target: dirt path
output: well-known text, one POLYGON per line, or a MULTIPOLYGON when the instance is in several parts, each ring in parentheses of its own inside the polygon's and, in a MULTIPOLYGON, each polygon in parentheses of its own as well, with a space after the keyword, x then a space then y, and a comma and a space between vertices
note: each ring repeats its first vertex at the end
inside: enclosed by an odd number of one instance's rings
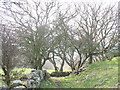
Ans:
POLYGON ((60 80, 56 78, 53 78, 55 79, 51 79, 55 82, 56 86, 56 87, 60 88, 64 88, 63 87, 60 80))

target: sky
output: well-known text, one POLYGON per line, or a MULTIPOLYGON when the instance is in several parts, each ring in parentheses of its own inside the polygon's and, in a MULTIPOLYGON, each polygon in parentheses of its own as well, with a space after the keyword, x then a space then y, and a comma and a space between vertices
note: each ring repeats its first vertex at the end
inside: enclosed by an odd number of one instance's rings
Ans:
MULTIPOLYGON (((77 3, 75 2, 79 3, 77 2, 87 2, 95 4, 101 3, 101 2, 105 4, 109 4, 107 5, 112 4, 110 5, 115 4, 117 4, 120 0, 55 0, 61 2, 65 2, 69 3, 73 2, 77 3)), ((43 0, 43 1, 44 1, 45 0, 43 0)), ((49 0, 47 0, 47 1, 48 1, 49 0)))
MULTIPOLYGON (((120 0, 33 0, 35 1, 39 1, 43 2, 43 1, 47 2, 52 1, 56 1, 64 3, 69 3, 67 4, 71 3, 69 4, 74 3, 78 3, 85 2, 95 5, 93 4, 97 4, 101 3, 105 5, 105 6, 111 4, 111 5, 115 5, 116 3, 116 9, 118 7, 118 3, 120 0)), ((0 0, 0 6, 4 3, 1 3, 5 1, 6 2, 10 1, 13 2, 17 2, 21 1, 19 2, 23 1, 27 1, 25 0, 0 0)), ((26 0, 29 1, 30 4, 32 0, 26 0)), ((2 15, 1 11, 0 14, 2 15)), ((14 8, 13 5, 12 7, 14 8)), ((8 4, 9 4, 10 3, 8 3, 8 4)), ((71 7, 72 7, 72 6, 71 5, 71 7)), ((16 8, 15 7, 15 9, 16 9, 16 8)), ((8 17, 7 16, 7 18, 8 18, 8 17)))
POLYGON ((120 1, 120 0, 60 0, 58 1, 65 2, 63 1, 70 2, 82 2, 80 1, 85 2, 102 2, 100 1, 105 2, 116 2, 120 1))
MULTIPOLYGON (((99 2, 97 3, 102 2, 112 3, 115 2, 119 2, 120 0, 52 0, 53 1, 66 2, 99 2)), ((24 0, 0 0, 1 1, 26 1, 24 0)), ((50 0, 40 0, 41 1, 52 1, 50 0)), ((36 1, 40 1, 38 0, 36 0, 36 1)), ((32 0, 27 0, 30 1, 32 0)))
MULTIPOLYGON (((64 2, 69 3, 76 2, 74 3, 78 2, 76 3, 80 2, 84 2, 95 3, 95 4, 99 3, 103 2, 101 3, 113 4, 118 3, 120 0, 33 0, 35 1, 39 1, 43 2, 43 1, 47 2, 52 1, 64 2)), ((27 1, 25 0, 0 0, 0 3, 4 1, 14 1, 12 2, 16 1, 14 2, 21 1, 27 1)), ((32 0, 27 0, 30 2, 32 0)))

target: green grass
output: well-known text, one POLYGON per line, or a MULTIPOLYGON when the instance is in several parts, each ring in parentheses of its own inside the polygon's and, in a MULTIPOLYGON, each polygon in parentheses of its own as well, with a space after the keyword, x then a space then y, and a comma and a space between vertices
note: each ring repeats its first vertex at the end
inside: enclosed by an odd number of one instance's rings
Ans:
POLYGON ((87 70, 80 75, 76 76, 70 76, 66 78, 63 80, 61 80, 62 86, 63 84, 65 88, 117 88, 118 82, 118 59, 120 59, 120 58, 116 57, 118 58, 114 58, 110 61, 106 61, 98 62, 92 64, 88 66, 87 70))
MULTIPOLYGON (((19 71, 23 70, 22 74, 29 74, 30 73, 32 69, 28 68, 14 68, 13 71, 21 72, 19 71)), ((6 84, 2 81, 0 81, 0 86, 3 85, 4 85, 6 84)), ((4 74, 1 68, 0 70, 0 74, 4 74)), ((0 79, 2 79, 1 76, 0 79)))
MULTIPOLYGON (((62 87, 67 88, 117 88, 118 82, 118 61, 120 61, 120 57, 116 57, 109 61, 96 62, 92 64, 87 67, 86 71, 85 71, 79 75, 73 75, 66 77, 58 77, 60 78, 55 77, 51 77, 49 81, 42 81, 41 84, 41 88, 58 88, 57 84, 56 84, 55 80, 58 80, 62 86, 62 87)), ((24 74, 26 74, 30 73, 31 69, 27 68, 26 70, 25 68, 24 74)), ((50 73, 55 71, 53 70, 47 70, 50 73)), ((17 69, 13 69, 18 71, 22 69, 15 68, 17 69)), ((0 73, 2 73, 2 70, 0 70, 0 73)), ((1 81, 0 84, 1 86, 1 81)))
MULTIPOLYGON (((44 87, 44 86, 52 88, 55 88, 56 87, 54 82, 52 81, 43 81, 41 86, 44 87)), ((13 71, 17 71, 18 72, 22 70, 23 70, 22 74, 29 74, 30 73, 32 69, 30 68, 14 68, 13 71)), ((45 70, 49 73, 55 72, 55 70, 53 70, 43 69, 45 70)), ((0 81, 0 86, 6 84, 4 82, 0 81)), ((0 70, 0 74, 3 74, 3 72, 1 68, 0 70)), ((67 71, 71 71, 69 70, 64 70, 67 71)), ((2 79, 1 76, 0 79, 2 79)))
POLYGON ((51 81, 48 80, 46 81, 42 81, 41 84, 40 88, 57 88, 57 87, 54 81, 50 80, 51 81))

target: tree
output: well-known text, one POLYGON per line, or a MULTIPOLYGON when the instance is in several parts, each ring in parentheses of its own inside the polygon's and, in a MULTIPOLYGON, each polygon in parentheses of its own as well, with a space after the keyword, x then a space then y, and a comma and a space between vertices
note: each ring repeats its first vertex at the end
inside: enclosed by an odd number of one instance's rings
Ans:
MULTIPOLYGON (((55 42, 54 47, 55 48, 54 51, 55 55, 60 58, 61 62, 61 65, 59 71, 62 72, 63 72, 63 68, 64 64, 67 60, 67 57, 68 49, 70 46, 70 41, 69 36, 70 38, 69 31, 70 33, 70 28, 69 24, 68 24, 70 20, 74 18, 77 14, 77 13, 75 10, 73 13, 69 13, 71 12, 69 7, 69 5, 63 13, 60 8, 59 10, 58 10, 56 14, 56 19, 54 24, 53 22, 54 28, 53 28, 55 32, 54 44, 55 42)), ((72 65, 74 64, 71 65, 67 62, 69 66, 70 65, 72 67, 73 67, 72 65)))
POLYGON ((111 49, 116 45, 117 41, 116 17, 116 13, 114 9, 114 6, 109 6, 105 7, 101 5, 103 4, 98 5, 96 4, 92 5, 83 3, 81 4, 75 4, 73 8, 69 7, 74 5, 72 4, 63 6, 58 3, 54 2, 43 2, 37 1, 32 0, 31 2, 25 1, 17 3, 18 2, 11 2, 14 7, 15 8, 9 7, 9 6, 5 4, 2 8, 5 13, 8 17, 10 17, 11 22, 15 24, 17 27, 17 32, 19 35, 21 42, 21 47, 23 51, 25 56, 27 57, 29 61, 28 62, 36 69, 42 69, 43 66, 48 59, 53 65, 56 71, 60 71, 62 72, 63 71, 63 67, 65 62, 70 66, 72 70, 77 70, 78 72, 80 68, 84 66, 87 60, 89 60, 89 64, 93 63, 98 58, 104 60, 108 57, 108 54, 111 49), (58 58, 59 56, 61 63, 60 69, 58 70, 56 56, 58 58), (78 58, 76 60, 76 57, 80 57, 78 58))
POLYGON ((16 11, 15 9, 11 7, 12 8, 6 8, 9 6, 5 5, 2 7, 8 15, 7 16, 11 18, 12 18, 12 23, 15 23, 17 27, 18 27, 17 32, 18 33, 20 38, 21 38, 21 47, 23 50, 24 54, 29 60, 29 64, 30 62, 33 67, 33 68, 38 69, 42 69, 42 68, 45 63, 49 58, 50 50, 49 52, 50 48, 48 47, 50 47, 49 43, 51 40, 50 34, 51 32, 50 25, 52 21, 51 20, 52 15, 54 14, 53 10, 56 4, 53 2, 45 2, 41 3, 40 1, 36 1, 32 0, 31 2, 26 1, 17 3, 18 2, 11 2, 14 7, 16 7, 16 11), (22 3, 24 4, 21 4, 22 3))
POLYGON ((75 21, 78 25, 78 27, 76 31, 75 32, 78 37, 79 44, 82 41, 82 42, 83 43, 78 45, 82 45, 82 48, 76 47, 76 48, 79 52, 83 50, 80 49, 86 49, 82 51, 84 52, 82 53, 86 54, 89 58, 89 63, 91 64, 93 61, 94 56, 96 57, 98 55, 102 55, 103 58, 103 55, 107 55, 106 54, 116 43, 116 25, 116 12, 114 10, 114 6, 108 6, 104 8, 102 7, 102 3, 101 5, 97 5, 83 4, 83 6, 79 4, 77 10, 78 8, 79 13, 75 21))
POLYGON ((5 77, 4 81, 9 87, 11 82, 11 77, 10 76, 11 72, 16 65, 18 61, 16 59, 16 55, 18 51, 18 47, 17 49, 18 45, 18 41, 15 33, 12 28, 5 26, 7 25, 2 25, 1 28, 1 36, 2 50, 2 60, 1 67, 4 73, 4 77, 5 77))

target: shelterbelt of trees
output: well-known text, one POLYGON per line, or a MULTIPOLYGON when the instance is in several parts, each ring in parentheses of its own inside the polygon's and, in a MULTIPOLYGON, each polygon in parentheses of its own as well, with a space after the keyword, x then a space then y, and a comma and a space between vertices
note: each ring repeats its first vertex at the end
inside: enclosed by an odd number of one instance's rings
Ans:
POLYGON ((118 44, 117 22, 118 14, 115 4, 114 6, 110 5, 106 6, 102 4, 75 3, 68 4, 64 3, 54 2, 43 2, 31 0, 31 2, 26 1, 12 2, 8 1, 4 2, 0 1, 2 4, 0 7, 0 21, 1 19, 0 30, 1 30, 0 35, 1 43, 0 41, 1 49, 1 62, 0 64, 5 76, 5 83, 9 86, 11 81, 10 77, 11 71, 16 67, 31 67, 38 70, 38 69, 42 70, 42 68, 48 60, 54 66, 55 72, 63 72, 63 68, 66 62, 72 70, 78 72, 88 64, 91 64, 97 61, 104 61, 110 59, 114 56, 120 55, 117 48, 118 44), (60 65, 58 68, 58 61, 60 65))

